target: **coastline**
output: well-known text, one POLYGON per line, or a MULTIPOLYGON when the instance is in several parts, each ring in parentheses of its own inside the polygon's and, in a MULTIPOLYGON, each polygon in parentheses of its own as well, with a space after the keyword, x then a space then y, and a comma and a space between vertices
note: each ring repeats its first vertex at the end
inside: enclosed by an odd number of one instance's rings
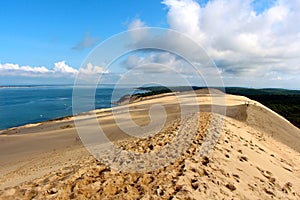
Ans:
MULTIPOLYGON (((261 193, 265 188, 269 191, 273 191, 275 198, 280 196, 295 199, 300 196, 295 189, 300 187, 300 171, 299 166, 300 150, 296 151, 294 147, 300 146, 300 140, 295 136, 300 130, 293 126, 285 120, 266 109, 258 103, 245 97, 225 94, 228 110, 223 131, 215 149, 209 157, 209 164, 204 165, 205 161, 197 154, 197 150, 201 145, 201 138, 207 127, 202 123, 203 127, 199 127, 199 139, 195 139, 196 144, 173 165, 168 166, 168 170, 160 169, 149 174, 139 174, 119 172, 113 170, 95 160, 86 150, 78 137, 73 118, 63 118, 42 123, 36 126, 18 127, 18 133, 0 134, 0 172, 3 176, 0 180, 0 197, 7 198, 11 195, 28 199, 32 197, 45 199, 53 199, 73 196, 77 198, 91 198, 95 195, 105 195, 109 198, 138 198, 146 195, 155 196, 159 198, 173 194, 180 199, 180 195, 187 195, 192 198, 198 195, 204 198, 208 197, 212 193, 221 195, 220 197, 242 198, 246 194, 265 199, 271 198, 267 192, 261 193), (155 177, 153 181, 144 184, 137 182, 132 186, 127 182, 122 181, 114 187, 111 176, 121 180, 131 180, 137 176, 140 181, 145 180, 151 176, 155 177), (268 186, 271 180, 264 176, 265 171, 270 171, 281 188, 268 186), (254 190, 250 190, 248 185, 258 180, 254 177, 258 177, 263 181, 254 190), (290 189, 286 188, 289 192, 285 194, 280 191, 286 183, 292 183, 290 189), (156 185, 163 185, 164 194, 157 193, 156 185), (230 176, 225 176, 222 172, 231 172, 230 176), (138 187, 142 187, 144 192, 137 192, 138 187), (201 177, 192 182, 197 174, 201 177), (216 185, 212 180, 219 181, 220 185, 216 185), (26 188, 27 193, 22 193, 22 188, 26 188), (235 188, 234 190, 228 189, 232 184, 235 188), (250 105, 246 106, 244 101, 249 101, 250 105), (93 178, 94 173, 102 175, 93 178), (99 185, 87 184, 91 181, 99 185), (79 180, 82 175, 85 182, 79 180), (206 189, 202 188, 203 184, 207 185, 206 189), (200 192, 200 188, 208 193, 200 192), (82 195, 80 191, 88 191, 82 195), (189 193, 183 193, 186 189, 189 193), (165 180, 175 181, 174 183, 165 180), (243 168, 243 172, 238 170, 243 168), (68 190, 72 187, 76 189, 68 190), (166 171, 170 172, 169 176, 166 171)), ((178 129, 176 122, 180 113, 176 106, 177 101, 175 95, 171 93, 145 97, 140 101, 129 104, 132 119, 141 126, 149 122, 149 110, 151 106, 158 103, 164 105, 169 116, 167 121, 168 127, 162 132, 152 137, 144 139, 130 139, 125 135, 121 133, 114 121, 111 109, 115 109, 115 114, 122 118, 124 106, 96 110, 80 115, 84 120, 84 126, 90 126, 90 114, 96 115, 103 129, 111 140, 117 142, 126 149, 139 152, 148 152, 152 151, 148 146, 153 146, 154 151, 160 149, 162 144, 172 139, 171 129, 178 129)), ((205 110, 211 102, 210 97, 206 90, 196 91, 199 106, 203 112, 202 120, 207 120, 210 114, 209 110, 205 110)), ((179 94, 185 99, 184 104, 189 105, 190 92, 183 92, 179 94)))
MULTIPOLYGON (((162 94, 172 93, 172 91, 177 92, 187 92, 190 88, 192 91, 201 90, 205 90, 208 88, 202 87, 195 87, 197 86, 187 87, 181 86, 168 88, 159 86, 155 86, 151 87, 139 87, 134 89, 140 90, 145 92, 134 94, 130 96, 126 95, 121 96, 117 101, 110 103, 110 106, 106 106, 99 108, 102 109, 111 108, 117 106, 130 103, 137 102, 142 100, 146 97, 152 96, 156 96, 162 94)), ((248 93, 250 96, 256 93, 258 94, 257 98, 262 98, 258 95, 263 95, 274 94, 276 99, 277 95, 278 95, 283 93, 287 95, 296 95, 300 94, 300 91, 293 90, 275 89, 255 89, 247 88, 229 87, 224 89, 231 94, 238 95, 247 96, 248 93)), ((65 118, 71 117, 74 115, 71 113, 50 117, 44 117, 45 119, 32 118, 26 122, 17 122, 21 125, 3 125, 3 129, 0 129, 0 134, 7 130, 11 130, 16 129, 21 127, 34 126, 39 123, 44 123, 48 121, 53 121, 62 120, 65 118)), ((22 87, 26 88, 43 87, 61 87, 72 86, 70 85, 25 85, 20 86, 0 86, 0 87, 17 88, 22 87)), ((279 113, 282 117, 282 115, 292 123, 299 128, 300 125, 296 118, 288 117, 284 110, 291 109, 288 107, 283 107, 283 113, 279 113)), ((269 108, 271 107, 274 112, 274 105, 276 108, 276 103, 275 105, 262 103, 269 108)), ((291 116, 296 116, 296 111, 291 113, 290 112, 291 116)), ((93 111, 93 110, 84 112, 87 113, 93 111)), ((43 111, 40 116, 44 115, 43 111)), ((281 107, 281 105, 277 105, 277 106, 281 107)), ((278 109, 276 110, 278 115, 278 109)), ((5 119, 1 119, 5 121, 5 119)))
MULTIPOLYGON (((55 118, 42 121, 38 121, 33 123, 28 123, 23 125, 10 127, 11 128, 0 129, 0 134, 18 129, 31 127, 40 125, 45 123, 52 122, 63 121, 75 117, 73 116, 78 116, 87 115, 92 112, 99 111, 104 111, 109 110, 115 107, 120 106, 127 105, 125 104, 141 101, 144 99, 146 99, 145 96, 139 96, 143 93, 137 93, 139 94, 129 95, 127 94, 122 96, 118 101, 110 103, 116 106, 110 106, 112 107, 101 108, 84 112, 73 115, 74 114, 55 118)), ((5 88, 26 87, 49 87, 46 85, 35 85, 31 86, 27 85, 29 86, 0 86, 1 89, 1 87, 5 88)), ((167 94, 171 92, 161 92, 163 93, 155 94, 151 93, 146 95, 146 97, 157 96, 154 98, 156 98, 161 94, 167 94)), ((65 86, 63 85, 58 85, 61 86, 65 86)), ((50 85, 48 86, 52 86, 54 85, 50 85)), ((66 86, 70 86, 72 85, 68 85, 66 86)), ((137 88, 135 89, 140 89, 138 88, 137 88)))

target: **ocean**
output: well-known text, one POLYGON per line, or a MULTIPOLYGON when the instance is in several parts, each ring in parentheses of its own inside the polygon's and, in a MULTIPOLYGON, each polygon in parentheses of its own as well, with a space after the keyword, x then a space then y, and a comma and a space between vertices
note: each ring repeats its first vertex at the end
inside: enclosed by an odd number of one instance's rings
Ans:
MULTIPOLYGON (((72 110, 72 98, 73 86, 46 86, 41 85, 37 86, 0 86, 0 130, 20 126, 27 124, 40 122, 62 117, 73 115, 72 110)), ((116 105, 111 103, 114 102, 124 95, 134 92, 135 93, 145 91, 137 91, 130 87, 119 88, 114 91, 114 86, 112 85, 98 87, 95 94, 95 109, 108 108, 116 105), (112 91, 116 94, 112 96, 112 91)))

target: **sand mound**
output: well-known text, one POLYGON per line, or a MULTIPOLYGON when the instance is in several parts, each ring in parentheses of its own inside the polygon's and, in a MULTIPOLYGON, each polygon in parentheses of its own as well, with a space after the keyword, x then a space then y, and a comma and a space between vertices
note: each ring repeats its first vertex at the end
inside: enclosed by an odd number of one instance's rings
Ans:
MULTIPOLYGON (((57 148, 54 152, 45 147, 43 154, 33 148, 24 146, 25 155, 34 154, 36 158, 27 163, 25 158, 18 158, 19 162, 13 162, 2 165, 0 169, 3 176, 0 180, 3 188, 0 192, 0 199, 300 199, 300 154, 295 150, 300 146, 299 131, 284 119, 256 102, 249 100, 250 104, 246 105, 247 98, 230 95, 226 96, 228 106, 227 117, 217 115, 217 119, 225 119, 225 124, 219 133, 220 137, 212 152, 207 156, 200 156, 201 149, 213 122, 211 112, 203 112, 208 109, 209 99, 205 94, 199 94, 199 105, 203 108, 199 117, 199 125, 191 143, 181 156, 164 167, 143 173, 118 171, 89 156, 75 138, 73 123, 62 121, 19 130, 20 133, 1 135, 0 141, 8 148, 13 148, 16 140, 16 146, 21 143, 34 145, 35 138, 40 142, 47 138, 50 142, 63 140, 66 145, 73 146, 67 150, 61 144, 52 143, 51 148, 57 148), (19 181, 4 189, 5 182, 8 177, 11 182, 14 177, 23 177, 23 184, 19 181), (34 136, 34 131, 43 131, 34 136), (34 177, 32 174, 37 172, 38 176, 34 177), (295 141, 290 141, 293 136, 295 141), (31 176, 29 170, 33 170, 31 176)), ((134 111, 132 116, 139 123, 147 123, 148 117, 143 111, 148 109, 150 104, 166 102, 166 109, 171 112, 168 124, 161 132, 151 137, 138 139, 134 138, 116 140, 115 144, 129 151, 143 153, 155 152, 161 149, 175 137, 175 130, 179 129, 178 116, 178 110, 174 102, 174 96, 166 95, 159 98, 154 97, 144 102, 139 102, 131 105, 134 111)), ((111 133, 112 138, 118 130, 111 126, 111 112, 107 111, 96 111, 100 121, 104 122, 111 133)), ((18 153, 10 149, 9 153, 17 158, 18 153)), ((87 115, 86 120, 88 126, 89 119, 87 115)), ((0 158, 11 158, 3 155, 0 158)))
POLYGON ((281 116, 280 116, 269 109, 265 107, 253 105, 249 105, 247 109, 247 124, 257 129, 281 142, 286 145, 294 149, 299 152, 300 152, 300 147, 299 143, 300 139, 300 130, 285 119, 281 116))
POLYGON ((247 125, 252 127, 265 134, 272 137, 277 140, 299 152, 300 152, 300 130, 284 118, 270 109, 257 102, 253 101, 249 99, 249 101, 244 101, 248 103, 247 104, 228 106, 226 113, 227 116, 246 123, 247 125))
MULTIPOLYGON (((198 153, 204 137, 208 124, 202 122, 195 137, 195 141, 185 153, 172 164, 148 173, 136 173, 118 172, 97 161, 91 157, 78 163, 74 163, 59 170, 51 173, 43 177, 0 192, 1 198, 10 199, 20 198, 25 199, 68 199, 72 198, 81 199, 187 199, 300 199, 300 193, 296 189, 300 187, 299 160, 299 155, 292 150, 287 148, 279 150, 276 146, 281 144, 271 138, 267 138, 262 134, 238 121, 227 118, 224 131, 213 153, 208 157, 200 157, 198 153)), ((152 138, 119 142, 125 149, 140 152, 154 151, 160 148, 164 143, 169 141, 172 134, 166 137, 166 133, 156 135, 152 138)), ((209 118, 210 113, 203 113, 202 119, 209 118)))

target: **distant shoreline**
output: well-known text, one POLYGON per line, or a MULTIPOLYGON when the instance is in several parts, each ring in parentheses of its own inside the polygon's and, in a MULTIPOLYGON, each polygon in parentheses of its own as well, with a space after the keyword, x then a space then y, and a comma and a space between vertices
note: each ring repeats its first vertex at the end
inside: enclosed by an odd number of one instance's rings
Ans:
MULTIPOLYGON (((274 105, 274 103, 267 103, 273 99, 280 101, 277 99, 285 99, 290 101, 293 98, 295 98, 296 104, 298 99, 300 100, 300 90, 272 89, 273 88, 265 89, 254 89, 234 87, 226 87, 225 89, 227 94, 241 95, 260 102, 283 116, 300 129, 300 118, 298 121, 297 117, 291 118, 296 115, 294 113, 300 113, 300 106, 296 107, 298 105, 289 105, 293 107, 293 109, 287 113, 293 112, 292 114, 283 113, 287 111, 282 109, 289 109, 285 103, 286 102, 280 102, 274 105), (264 98, 268 98, 266 102, 264 98)), ((139 90, 150 91, 143 93, 138 93, 130 96, 128 94, 121 97, 118 101, 114 102, 109 106, 100 108, 96 108, 96 110, 109 108, 124 104, 124 103, 140 101, 137 99, 142 99, 142 97, 153 96, 158 94, 162 94, 170 92, 175 92, 202 89, 206 87, 191 86, 189 87, 185 86, 169 87, 170 88, 159 86, 151 86, 149 87, 141 87, 135 88, 139 90)), ((0 129, 1 132, 10 129, 14 129, 25 126, 29 124, 44 123, 44 122, 60 120, 75 116, 72 114, 70 115, 66 115, 44 120, 34 120, 31 122, 9 127, 8 128, 0 129)), ((74 86, 72 85, 16 85, 12 86, 0 86, 0 88, 16 88, 21 87, 21 88, 44 87, 55 87, 74 86)), ((92 110, 84 112, 85 113, 92 112, 92 110)))

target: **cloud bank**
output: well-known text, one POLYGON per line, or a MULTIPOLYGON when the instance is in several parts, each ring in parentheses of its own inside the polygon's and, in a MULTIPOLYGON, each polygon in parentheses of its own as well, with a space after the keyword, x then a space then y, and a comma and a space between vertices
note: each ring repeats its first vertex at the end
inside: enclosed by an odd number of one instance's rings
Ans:
POLYGON ((162 51, 149 51, 142 56, 140 55, 135 55, 135 54, 128 56, 128 58, 122 63, 124 67, 128 70, 135 70, 138 74, 138 72, 146 74, 149 73, 157 74, 158 73, 168 73, 170 74, 175 73, 179 73, 183 75, 190 75, 196 71, 192 70, 192 66, 187 62, 176 55, 173 54, 168 52, 162 51))
MULTIPOLYGON (((177 30, 188 35, 205 48, 207 52, 221 69, 222 73, 225 78, 240 77, 266 78, 269 80, 275 80, 294 79, 300 75, 300 26, 297 25, 300 19, 300 1, 296 0, 279 0, 266 4, 264 9, 255 10, 254 1, 248 0, 218 0, 208 1, 206 5, 200 6, 196 1, 190 0, 164 0, 162 3, 167 6, 168 11, 167 20, 170 28, 177 30)), ((255 5, 261 7, 263 5, 255 5)))
MULTIPOLYGON (((300 28, 299 24, 300 18, 300 0, 268 0, 264 1, 250 0, 212 0, 202 4, 195 0, 163 0, 162 4, 167 8, 167 23, 170 28, 185 34, 202 46, 219 68, 226 85, 268 87, 280 87, 299 88, 300 82, 300 28)), ((90 64, 79 70, 68 65, 64 61, 55 63, 51 69, 43 66, 35 67, 8 63, 0 65, 0 76, 53 77, 66 77, 75 78, 80 71, 83 76, 102 73, 109 74, 100 66, 94 66, 90 64)), ((155 53, 131 55, 121 65, 130 71, 137 66, 141 66, 138 70, 144 74, 157 73, 168 73, 173 69, 191 77, 192 75, 185 62, 175 55, 165 52, 153 52, 155 53), (162 68, 163 64, 170 68, 162 68), (162 65, 151 65, 153 63, 162 65)), ((85 37, 71 49, 82 50, 94 46, 99 40, 86 33, 85 37)), ((166 37, 164 42, 171 46, 175 44, 185 51, 190 52, 189 46, 180 40, 166 37)), ((128 26, 128 30, 147 27, 146 22, 136 18, 128 26)), ((142 30, 131 35, 138 42, 143 42, 148 33, 142 30)), ((197 55, 193 55, 196 61, 192 64, 197 64, 197 55)))
POLYGON ((73 77, 78 74, 78 70, 73 68, 68 65, 67 65, 65 61, 62 61, 54 63, 54 67, 51 69, 49 69, 43 66, 39 67, 25 66, 20 66, 17 64, 5 63, 7 64, 0 64, 0 76, 15 76, 36 77, 60 77, 62 76, 73 77))
MULTIPOLYGON (((207 53, 217 65, 226 85, 238 86, 271 87, 282 87, 297 88, 300 83, 300 26, 298 26, 300 18, 300 1, 296 0, 272 0, 264 1, 242 0, 212 0, 200 5, 196 0, 163 0, 162 4, 166 6, 167 12, 167 21, 170 28, 185 34, 203 47, 207 53)), ((166 69, 162 69, 160 65, 155 65, 151 66, 151 63, 159 63, 181 71, 186 74, 190 73, 184 63, 177 57, 171 54, 164 52, 160 54, 136 55, 129 56, 127 60, 123 64, 126 69, 132 69, 136 66, 142 66, 138 70, 144 70, 145 73, 165 73, 166 69)), ((178 45, 187 52, 191 51, 188 45, 180 40, 166 37, 163 42, 171 46, 175 44, 178 45)), ((135 19, 129 27, 129 30, 134 28, 145 27, 145 22, 139 19, 135 19)), ((137 43, 146 42, 141 35, 136 39, 137 43)), ((193 55, 195 61, 193 64, 197 65, 197 55, 193 55)))
POLYGON ((110 70, 104 70, 104 68, 99 66, 94 66, 90 63, 88 63, 86 67, 79 68, 81 69, 79 70, 74 68, 70 66, 64 61, 54 63, 53 69, 49 69, 43 66, 41 67, 24 66, 20 66, 17 64, 5 63, 7 64, 0 64, 0 76, 13 76, 34 77, 45 77, 54 78, 56 77, 75 78, 79 73, 83 75, 87 78, 97 75, 102 74, 108 74, 110 70))

